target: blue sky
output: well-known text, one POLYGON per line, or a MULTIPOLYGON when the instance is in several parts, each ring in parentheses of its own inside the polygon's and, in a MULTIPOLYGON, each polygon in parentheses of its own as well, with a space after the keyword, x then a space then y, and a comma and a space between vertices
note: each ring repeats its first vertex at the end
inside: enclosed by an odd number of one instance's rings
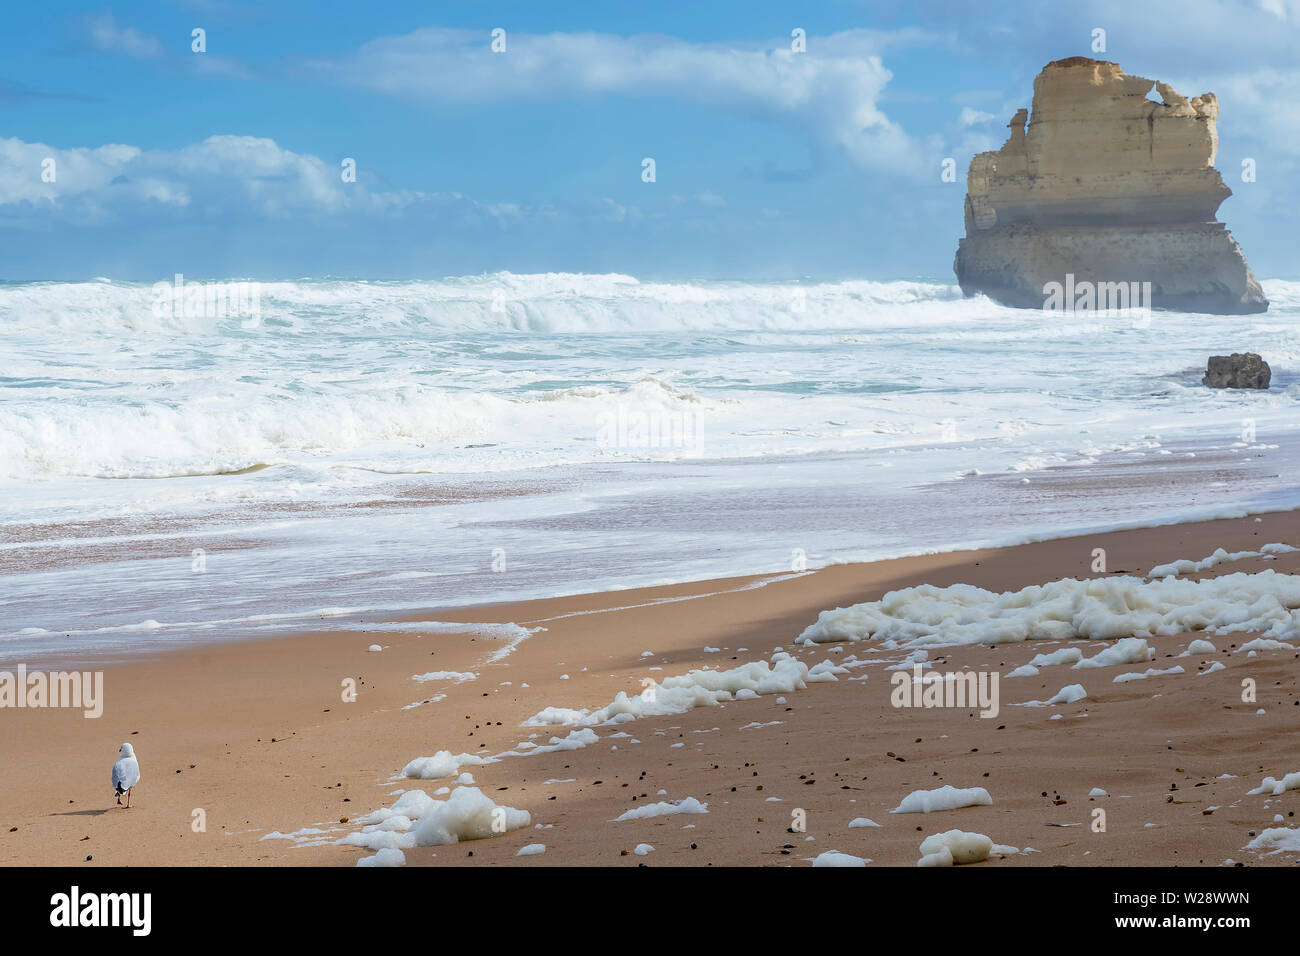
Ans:
POLYGON ((962 224, 963 177, 972 153, 1000 145, 1014 109, 1030 105, 1032 78, 1049 59, 1094 54, 1192 95, 1213 90, 1221 100, 1219 168, 1235 194, 1220 210, 1259 276, 1300 276, 1296 222, 1300 190, 1300 0, 1100 0, 1075 4, 1021 0, 988 5, 929 2, 657 2, 652 4, 539 2, 347 3, 276 0, 197 0, 109 5, 55 2, 7 7, 0 52, 0 279, 114 277, 155 281, 179 271, 194 277, 430 277, 498 271, 618 271, 649 278, 922 277, 948 279, 962 224), (944 157, 956 160, 959 181, 945 184, 939 174, 944 157), (343 183, 340 162, 356 160, 357 182, 343 183), (191 51, 193 29, 206 30, 206 53, 191 51), (1256 162, 1256 182, 1240 181, 1245 156, 1256 162), (1091 52, 1095 27, 1106 30, 1106 52, 1091 52), (795 28, 806 34, 806 53, 790 50, 795 28), (495 28, 505 30, 505 52, 489 49, 495 28), (645 157, 655 159, 656 182, 641 179, 645 157), (41 179, 45 160, 54 160, 54 182, 41 179))

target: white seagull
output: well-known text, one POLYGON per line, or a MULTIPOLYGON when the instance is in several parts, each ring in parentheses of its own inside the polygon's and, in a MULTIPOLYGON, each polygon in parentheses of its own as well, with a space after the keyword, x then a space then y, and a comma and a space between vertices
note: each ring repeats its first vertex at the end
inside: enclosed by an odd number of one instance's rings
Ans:
POLYGON ((121 795, 126 794, 127 798, 126 808, 130 808, 130 790, 140 782, 141 776, 139 765, 134 753, 131 743, 122 743, 120 751, 120 756, 112 768, 112 781, 117 800, 117 805, 121 806, 121 795))

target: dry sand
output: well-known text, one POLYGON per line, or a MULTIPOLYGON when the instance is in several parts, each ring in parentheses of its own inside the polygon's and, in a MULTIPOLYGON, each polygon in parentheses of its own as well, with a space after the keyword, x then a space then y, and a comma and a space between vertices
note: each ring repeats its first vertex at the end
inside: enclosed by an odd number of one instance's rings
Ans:
MULTIPOLYGON (((515 623, 545 627, 496 664, 484 662, 503 642, 480 634, 310 633, 272 640, 205 646, 105 668, 105 712, 97 721, 68 710, 1 711, 6 784, 0 815, 0 863, 56 865, 353 865, 366 851, 261 837, 318 826, 336 840, 408 786, 432 791, 453 781, 395 781, 406 762, 441 750, 501 752, 537 731, 519 724, 545 706, 598 707, 651 678, 769 658, 778 645, 810 664, 838 656, 829 645, 797 650, 792 640, 824 609, 875 599, 891 588, 963 582, 1001 591, 1069 576, 1092 577, 1093 548, 1106 548, 1109 574, 1142 574, 1158 563, 1300 538, 1296 512, 1062 539, 1010 548, 840 566, 751 586, 762 579, 735 579, 431 613, 426 620, 515 623), (115 807, 108 774, 122 740, 134 743, 144 776, 128 811, 115 807), (417 683, 412 674, 472 670, 476 680, 417 683), (356 702, 342 701, 342 681, 357 680, 356 702), (203 811, 207 830, 194 832, 195 811, 203 811)), ((1248 636, 1212 637, 1218 653, 1179 660, 1188 674, 1111 684, 1124 667, 1077 672, 1047 667, 1040 677, 1002 681, 1002 713, 986 720, 971 710, 893 708, 887 673, 877 664, 853 672, 869 679, 812 684, 778 702, 775 695, 597 729, 601 742, 577 751, 507 759, 469 771, 496 802, 530 811, 535 826, 490 839, 406 851, 407 865, 798 865, 831 848, 889 865, 914 865, 923 836, 956 827, 1039 853, 993 859, 979 866, 1162 864, 1295 864, 1297 853, 1260 856, 1242 847, 1279 812, 1294 827, 1300 790, 1274 798, 1245 795, 1265 777, 1300 770, 1296 651, 1232 654, 1248 636), (994 805, 923 815, 889 813, 908 792, 947 785, 987 788, 994 805), (633 805, 689 797, 708 803, 708 814, 612 822, 633 805), (1089 698, 1065 707, 1015 708, 1009 702, 1044 698, 1079 679, 1089 698), (1243 677, 1257 680, 1259 703, 1241 702, 1243 677), (515 851, 533 841, 547 844, 545 854, 516 858, 515 851), (1107 810, 1105 833, 1090 829, 1096 807, 1107 810), (807 832, 789 832, 796 808, 807 818, 807 832), (869 817, 882 827, 849 829, 855 817, 869 817), (1198 678, 1212 658, 1227 670, 1198 678), (656 849, 644 857, 629 852, 643 841, 656 849)), ((993 666, 1004 674, 1046 648, 1026 643, 931 652, 938 669, 993 666)), ((1300 553, 1246 561, 1208 571, 1300 570, 1300 553)), ((1190 636, 1152 639, 1162 669, 1190 636)))

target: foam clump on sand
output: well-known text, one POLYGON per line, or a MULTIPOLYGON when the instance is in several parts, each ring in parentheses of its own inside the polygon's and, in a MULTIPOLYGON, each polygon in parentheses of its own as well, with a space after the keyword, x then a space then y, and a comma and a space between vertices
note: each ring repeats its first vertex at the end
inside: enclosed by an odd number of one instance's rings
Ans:
POLYGON ((494 760, 512 756, 532 756, 577 750, 598 742, 600 738, 590 729, 586 727, 572 731, 564 738, 552 736, 546 745, 537 745, 527 742, 517 744, 515 749, 497 754, 494 760))
MULTIPOLYGON (((415 844, 413 836, 404 829, 390 828, 380 825, 371 825, 337 840, 335 845, 360 847, 374 851, 386 849, 397 849, 404 850, 413 848, 415 844)), ((406 829, 411 825, 411 821, 406 821, 406 829)))
POLYGON ((1233 562, 1249 558, 1253 558, 1297 551, 1295 547, 1282 543, 1265 544, 1259 551, 1243 551, 1230 553, 1220 547, 1209 556, 1198 561, 1182 559, 1152 568, 1147 577, 1159 578, 1203 571, 1224 563, 1233 562))
POLYGON ((1045 701, 1030 701, 1016 705, 1035 707, 1074 703, 1087 697, 1086 690, 1081 684, 1072 684, 1064 687, 1052 697, 1045 701))
POLYGON ((1172 577, 1150 581, 1131 576, 1083 580, 1068 578, 1001 594, 962 583, 944 588, 927 585, 890 591, 878 601, 825 611, 796 640, 802 644, 868 640, 893 641, 902 647, 1011 643, 1029 640, 1115 640, 1156 635, 1171 636, 1192 631, 1261 633, 1265 638, 1282 639, 1300 637, 1300 597, 1300 577, 1269 570, 1251 574, 1239 572, 1211 579, 1191 580, 1172 577))
MULTIPOLYGON (((1237 653, 1248 652, 1253 652, 1263 650, 1292 650, 1296 649, 1292 645, 1276 640, 1265 638, 1257 638, 1244 644, 1237 649, 1237 653)), ((1298 635, 1288 635, 1294 637, 1298 635)))
POLYGON ((1206 654, 1215 653, 1216 649, 1213 643, 1202 639, 1196 639, 1189 643, 1188 647, 1179 657, 1201 654, 1206 654))
POLYGON ((1142 672, 1131 672, 1119 674, 1113 678, 1113 683, 1123 683, 1150 678, 1150 677, 1176 675, 1186 673, 1180 665, 1176 665, 1166 669, 1149 668, 1142 672))
POLYGON ((381 825, 391 821, 397 821, 394 825, 390 825, 390 829, 396 826, 404 830, 428 808, 435 801, 423 790, 414 789, 403 792, 391 807, 377 810, 363 818, 363 822, 373 825, 381 825))
POLYGON ((1274 853, 1283 852, 1300 852, 1300 828, 1275 827, 1266 829, 1247 844, 1245 848, 1262 852, 1274 853))
POLYGON ((313 827, 307 827, 290 833, 283 833, 277 830, 265 834, 259 837, 259 842, 276 839, 283 839, 298 842, 305 841, 324 834, 328 831, 313 827))
POLYGON ((528 811, 498 805, 489 797, 476 787, 461 786, 457 788, 446 801, 432 803, 421 815, 414 828, 414 843, 419 846, 443 845, 495 836, 531 825, 531 816, 528 811))
POLYGON ((830 849, 812 859, 812 867, 865 867, 871 860, 830 849))
POLYGON ((1278 780, 1271 776, 1265 777, 1260 786, 1252 790, 1248 791, 1248 795, 1268 794, 1273 795, 1280 795, 1289 790, 1300 790, 1300 770, 1285 775, 1282 779, 1278 780))
POLYGON ((556 707, 547 707, 523 722, 522 726, 535 726, 568 725, 580 723, 586 718, 588 712, 584 710, 556 707))
POLYGON ((403 866, 406 862, 405 855, 402 850, 394 848, 385 848, 378 851, 375 855, 358 859, 355 866, 362 867, 392 867, 403 866))
POLYGON ((445 750, 439 751, 434 756, 417 758, 406 765, 402 772, 402 776, 421 779, 439 779, 459 774, 457 782, 463 784, 471 784, 475 782, 471 774, 459 772, 462 766, 481 766, 496 762, 507 757, 532 756, 577 750, 598 742, 598 736, 587 727, 572 731, 564 738, 552 736, 546 745, 536 745, 529 741, 516 745, 515 749, 502 752, 494 756, 481 756, 464 753, 454 755, 445 750))
POLYGON ((1105 648, 1092 657, 1078 660, 1073 666, 1074 669, 1087 669, 1125 664, 1144 663, 1154 658, 1154 652, 1144 639, 1132 637, 1118 640, 1115 644, 1105 648))
POLYGON ((1246 551, 1230 553, 1219 547, 1209 556, 1201 560, 1181 559, 1153 567, 1146 575, 1151 578, 1160 578, 1204 571, 1223 563, 1232 562, 1251 557, 1258 557, 1260 552, 1246 551))
POLYGON ((920 846, 921 857, 917 862, 917 867, 940 867, 980 862, 986 860, 995 847, 992 841, 987 835, 954 829, 946 832, 929 836, 923 840, 920 846))
MULTIPOLYGON (((392 807, 376 810, 362 819, 367 825, 337 841, 337 845, 361 846, 378 852, 386 849, 407 850, 419 846, 439 845, 494 836, 530 825, 532 816, 526 811, 498 805, 476 787, 460 786, 444 801, 435 800, 422 790, 410 790, 403 793, 392 807)), ((364 865, 393 865, 376 862, 364 865)))
POLYGON ((1033 667, 1052 666, 1062 664, 1076 664, 1081 661, 1083 655, 1081 649, 1074 647, 1065 647, 1049 653, 1040 653, 1030 660, 1029 666, 1033 667))
POLYGON ((465 753, 454 755, 443 749, 430 757, 421 757, 411 761, 403 768, 402 776, 421 779, 438 779, 458 774, 462 766, 481 766, 487 764, 491 758, 485 758, 465 753))
POLYGON ((661 802, 639 806, 625 812, 616 818, 614 822, 655 817, 676 814, 703 814, 708 812, 708 805, 692 797, 688 797, 676 802, 661 802))
POLYGON ((809 669, 805 679, 809 682, 828 682, 837 681, 837 675, 848 674, 850 669, 834 664, 831 660, 825 660, 809 669))
POLYGON ((539 855, 545 853, 546 849, 546 845, 541 843, 532 843, 522 847, 514 854, 518 857, 524 856, 539 855))
MULTIPOLYGON (((634 696, 621 691, 610 704, 593 712, 553 707, 546 708, 526 720, 523 726, 570 725, 592 725, 621 722, 648 716, 660 716, 682 713, 699 706, 707 706, 758 695, 788 693, 806 688, 809 675, 808 666, 781 651, 773 656, 770 663, 763 661, 752 662, 727 670, 694 670, 683 675, 670 677, 634 696)), ((834 679, 833 674, 823 670, 821 680, 834 679)))
POLYGON ((880 827, 881 825, 866 817, 859 817, 851 820, 848 826, 852 828, 880 827))
POLYGON ((917 790, 905 797, 890 813, 926 813, 958 809, 973 806, 990 806, 993 802, 987 790, 979 787, 961 789, 948 785, 934 790, 917 790))
POLYGON ((473 672, 441 671, 436 671, 412 676, 412 680, 419 682, 426 682, 438 680, 453 680, 457 682, 471 681, 477 679, 477 675, 473 672))

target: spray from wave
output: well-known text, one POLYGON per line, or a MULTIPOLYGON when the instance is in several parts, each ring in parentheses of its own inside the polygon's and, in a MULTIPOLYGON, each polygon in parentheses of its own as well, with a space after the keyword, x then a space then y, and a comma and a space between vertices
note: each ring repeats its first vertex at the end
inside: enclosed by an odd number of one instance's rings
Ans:
MULTIPOLYGON (((953 285, 907 281, 882 282, 856 281, 830 283, 642 282, 630 276, 566 274, 517 275, 506 272, 434 281, 375 282, 346 280, 312 280, 258 283, 262 318, 269 328, 307 333, 324 328, 358 334, 370 331, 424 331, 574 333, 832 328, 861 328, 891 317, 891 311, 900 306, 961 301, 960 289, 953 285)), ((114 282, 106 279, 93 282, 0 284, 0 318, 11 331, 59 329, 90 334, 121 331, 232 334, 247 332, 238 315, 225 318, 182 314, 184 309, 157 309, 157 284, 114 282)), ((185 277, 190 286, 204 284, 201 278, 185 277)))

